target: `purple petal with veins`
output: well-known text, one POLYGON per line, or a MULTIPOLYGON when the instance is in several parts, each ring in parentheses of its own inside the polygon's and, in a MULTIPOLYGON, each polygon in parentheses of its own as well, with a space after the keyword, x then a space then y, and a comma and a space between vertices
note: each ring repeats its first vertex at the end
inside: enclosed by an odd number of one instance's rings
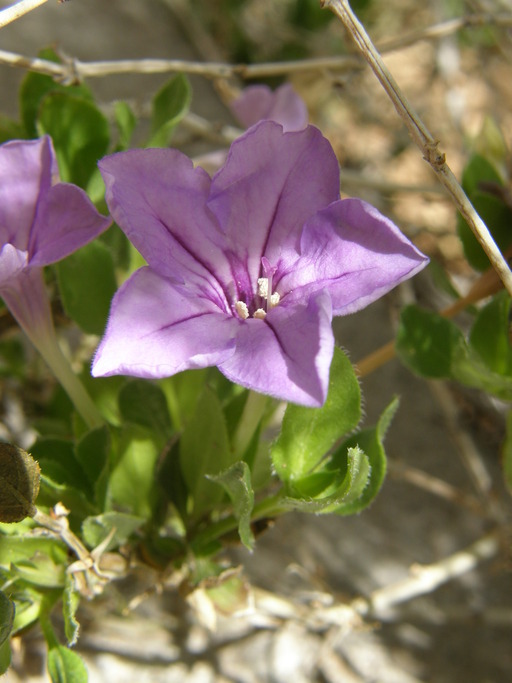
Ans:
POLYGON ((131 276, 114 297, 107 329, 93 361, 93 376, 124 374, 146 377, 165 377, 186 369, 215 365, 233 382, 277 398, 309 406, 321 406, 326 399, 334 342, 331 324, 332 316, 350 313, 365 306, 423 268, 428 261, 388 218, 360 199, 339 199, 339 169, 332 147, 315 127, 288 133, 276 122, 264 121, 247 131, 232 145, 225 164, 212 179, 177 150, 135 150, 105 157, 99 164, 106 186, 106 200, 113 217, 146 259, 149 265, 131 276))

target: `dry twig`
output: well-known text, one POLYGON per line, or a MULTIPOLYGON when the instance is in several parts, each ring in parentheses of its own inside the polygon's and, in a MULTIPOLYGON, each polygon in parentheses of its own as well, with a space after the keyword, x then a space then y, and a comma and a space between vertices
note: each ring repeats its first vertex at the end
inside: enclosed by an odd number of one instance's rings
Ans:
POLYGON ((17 3, 0 11, 0 28, 1 28, 12 22, 48 1, 49 0, 21 0, 17 3))
POLYGON ((440 181, 449 192, 456 206, 471 228, 508 291, 512 295, 512 273, 487 227, 475 210, 447 163, 445 155, 439 148, 439 142, 435 139, 413 108, 390 73, 366 31, 353 12, 347 0, 321 0, 322 5, 332 10, 341 20, 388 95, 407 128, 413 140, 422 152, 424 159, 428 162, 440 181))

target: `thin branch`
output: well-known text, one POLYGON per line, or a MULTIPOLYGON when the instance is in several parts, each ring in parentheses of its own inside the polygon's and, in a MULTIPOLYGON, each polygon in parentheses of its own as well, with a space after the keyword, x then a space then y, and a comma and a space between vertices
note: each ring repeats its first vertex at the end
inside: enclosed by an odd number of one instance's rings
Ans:
POLYGON ((456 505, 461 505, 472 512, 481 515, 485 512, 483 507, 479 500, 472 495, 467 494, 443 480, 433 476, 419 469, 415 468, 394 460, 388 460, 388 465, 391 476, 409 483, 421 489, 450 502, 456 505))
MULTIPOLYGON (((120 60, 93 62, 83 62, 72 60, 65 64, 59 64, 47 60, 27 57, 16 53, 0 50, 0 61, 8 65, 27 69, 55 77, 66 82, 82 78, 104 77, 110 75, 129 73, 151 74, 156 73, 173 73, 178 72, 202 75, 209 78, 220 78, 235 76, 250 79, 284 75, 298 72, 317 71, 336 71, 360 68, 362 61, 358 56, 333 56, 282 62, 272 62, 248 65, 223 63, 215 60, 207 63, 195 61, 166 59, 120 60)), ((508 13, 494 15, 482 13, 464 16, 421 29, 404 35, 379 42, 377 47, 381 53, 394 51, 408 47, 418 41, 435 39, 451 34, 461 29, 487 25, 512 26, 512 15, 508 13)), ((23 14, 22 6, 26 6, 25 13, 49 0, 23 0, 14 6, 0 12, 0 28, 5 15, 7 24, 7 14, 17 12, 9 21, 16 19, 23 14)), ((174 0, 163 0, 174 8, 174 0)))
POLYGON ((455 553, 435 563, 428 565, 412 565, 409 578, 407 578, 374 591, 368 598, 360 598, 352 602, 353 608, 362 616, 376 615, 385 611, 394 606, 432 592, 444 584, 477 568, 479 564, 496 556, 500 547, 499 538, 497 532, 491 532, 481 538, 464 550, 455 553))
POLYGON ((253 79, 299 72, 331 70, 336 71, 360 68, 361 62, 360 58, 346 56, 330 57, 282 62, 273 62, 248 65, 244 64, 232 64, 221 62, 207 62, 172 59, 110 60, 109 61, 83 62, 73 59, 61 64, 47 60, 27 57, 17 53, 0 50, 0 61, 10 66, 23 68, 52 76, 64 82, 75 82, 87 78, 99 78, 112 75, 130 74, 181 73, 193 74, 215 79, 236 76, 246 79, 253 79))
POLYGON ((402 119, 415 143, 423 153, 424 159, 428 162, 442 184, 446 187, 458 209, 469 225, 507 289, 512 297, 512 273, 487 227, 475 210, 447 163, 445 155, 439 148, 439 143, 432 135, 399 88, 363 26, 352 11, 347 0, 320 0, 322 4, 330 9, 340 18, 396 108, 397 112, 402 119))
POLYGON ((0 28, 1 28, 12 22, 48 1, 49 0, 21 0, 17 3, 0 11, 0 28))
POLYGON ((347 604, 332 604, 332 595, 326 597, 326 601, 331 602, 327 607, 322 606, 315 609, 305 605, 298 605, 284 597, 275 595, 261 589, 254 589, 254 598, 255 618, 260 620, 263 614, 282 621, 295 620, 307 623, 311 630, 321 631, 333 627, 350 629, 361 624, 361 618, 375 618, 398 605, 434 591, 442 585, 475 569, 483 562, 491 559, 498 554, 500 547, 498 531, 494 531, 479 539, 464 550, 455 553, 435 563, 427 565, 412 564, 408 577, 373 591, 368 597, 359 596, 347 604))
POLYGON ((493 14, 485 13, 476 13, 452 19, 395 37, 381 41, 377 44, 377 48, 381 53, 394 51, 406 48, 422 40, 433 40, 445 37, 466 28, 479 27, 492 25, 497 26, 508 27, 512 26, 512 14, 508 13, 493 14))
POLYGON ((444 383, 431 380, 426 383, 434 397, 436 403, 442 412, 449 436, 455 445, 465 467, 468 472, 473 484, 488 512, 501 522, 503 521, 502 516, 490 495, 492 484, 492 478, 484 461, 468 431, 462 429, 459 425, 459 411, 448 389, 444 383))

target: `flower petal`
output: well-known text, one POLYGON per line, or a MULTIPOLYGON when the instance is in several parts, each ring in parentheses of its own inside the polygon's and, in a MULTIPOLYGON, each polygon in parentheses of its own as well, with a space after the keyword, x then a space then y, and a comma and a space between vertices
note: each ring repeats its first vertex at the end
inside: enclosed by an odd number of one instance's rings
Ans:
POLYGON ((133 274, 118 291, 114 297, 106 331, 95 355, 92 368, 92 376, 106 376, 120 374, 151 378, 166 377, 186 369, 205 367, 223 362, 233 353, 238 322, 235 318, 220 313, 216 307, 206 300, 187 296, 185 291, 145 266, 133 274))
POLYGON ((43 266, 60 260, 91 241, 111 225, 113 219, 100 215, 85 192, 80 188, 74 185, 65 183, 59 183, 49 189, 41 201, 29 240, 29 265, 34 266, 43 266))
POLYGON ((334 347, 334 340, 331 325, 331 307, 329 295, 321 291, 317 296, 310 299, 307 305, 278 306, 270 311, 264 320, 250 319, 240 322, 235 353, 218 368, 232 381, 251 389, 288 401, 314 407, 322 406, 327 396, 330 366, 334 347))
POLYGON ((25 140, 11 141, 0 146, 0 244, 10 243, 20 250, 27 250, 30 232, 36 216, 39 198, 49 190, 53 181, 58 180, 58 173, 54 151, 49 136, 29 141, 25 140))
POLYGON ((289 264, 289 271, 274 285, 283 300, 299 301, 306 300, 317 291, 325 289, 331 296, 334 316, 348 314, 359 310, 383 295, 401 282, 413 276, 428 264, 428 260, 399 230, 393 223, 372 206, 358 199, 345 199, 336 202, 314 216, 304 228, 301 243, 301 255, 294 264, 289 264))
POLYGON ((288 82, 273 91, 266 85, 256 85, 245 88, 239 97, 230 103, 230 107, 234 114, 243 125, 247 128, 264 119, 269 119, 281 124, 285 132, 304 129, 308 122, 308 113, 305 103, 288 82))
POLYGON ((208 206, 216 216, 225 235, 236 275, 235 280, 240 280, 244 289, 251 287, 250 293, 254 297, 262 256, 266 256, 273 266, 277 266, 283 254, 299 249, 300 236, 304 223, 319 210, 339 198, 339 172, 337 160, 329 143, 316 128, 309 126, 304 131, 285 133, 280 125, 270 121, 264 121, 252 128, 232 144, 225 166, 214 176, 208 206))
POLYGON ((156 272, 171 279, 176 278, 176 262, 180 263, 184 269, 212 281, 221 279, 223 284, 231 280, 229 265, 221 247, 224 242, 213 217, 206 207, 211 180, 203 169, 193 167, 191 160, 177 150, 165 149, 128 150, 105 157, 98 163, 106 186, 106 198, 111 214, 130 240, 156 272))
POLYGON ((26 251, 19 250, 11 244, 7 243, 2 246, 0 250, 0 294, 2 289, 7 288, 11 285, 13 280, 26 268, 28 261, 28 256, 26 251))

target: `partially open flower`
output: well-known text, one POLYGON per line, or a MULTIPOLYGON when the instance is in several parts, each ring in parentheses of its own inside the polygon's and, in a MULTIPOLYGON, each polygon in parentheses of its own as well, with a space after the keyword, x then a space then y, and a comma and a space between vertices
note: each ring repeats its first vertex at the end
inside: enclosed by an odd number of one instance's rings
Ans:
MULTIPOLYGON (((0 146, 0 295, 22 328, 69 392, 82 393, 64 367, 65 362, 58 349, 48 300, 43 282, 43 266, 60 260, 90 241, 109 227, 112 220, 99 214, 85 192, 74 185, 60 182, 55 154, 49 136, 40 139, 11 141, 0 146)), ((88 415, 96 412, 89 406, 88 415)))
POLYGON ((108 326, 93 363, 94 376, 125 374, 143 377, 165 377, 186 369, 216 365, 231 381, 278 398, 315 407, 325 402, 334 344, 331 316, 356 312, 423 268, 428 261, 399 230, 373 207, 357 199, 339 200, 339 166, 330 144, 315 127, 287 133, 275 122, 265 121, 253 127, 233 144, 226 162, 212 179, 177 150, 134 150, 105 157, 99 164, 107 189, 106 198, 113 217, 149 264, 132 275, 114 296, 108 326))
POLYGON ((261 120, 271 120, 281 124, 285 132, 303 130, 308 125, 308 112, 304 101, 295 91, 290 83, 286 83, 273 90, 264 85, 256 85, 245 87, 240 96, 231 102, 230 107, 234 114, 244 127, 248 128, 261 120))

